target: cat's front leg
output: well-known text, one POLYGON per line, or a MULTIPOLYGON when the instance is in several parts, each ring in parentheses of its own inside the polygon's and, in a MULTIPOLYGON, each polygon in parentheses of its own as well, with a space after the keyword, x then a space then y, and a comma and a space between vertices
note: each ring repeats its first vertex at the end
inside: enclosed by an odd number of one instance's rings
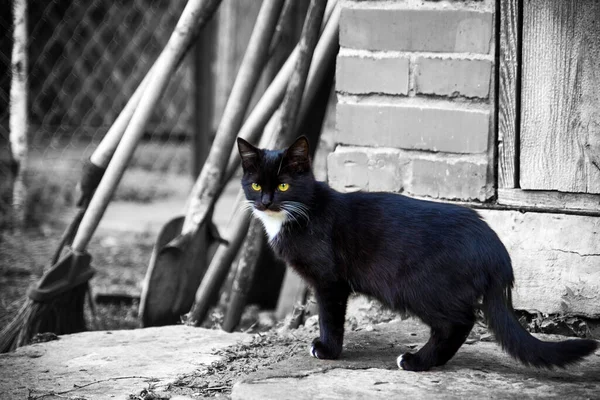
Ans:
POLYGON ((334 286, 320 287, 316 288, 316 296, 319 312, 320 337, 313 340, 310 351, 313 356, 319 359, 337 359, 342 351, 346 307, 349 294, 349 290, 343 286, 334 286))

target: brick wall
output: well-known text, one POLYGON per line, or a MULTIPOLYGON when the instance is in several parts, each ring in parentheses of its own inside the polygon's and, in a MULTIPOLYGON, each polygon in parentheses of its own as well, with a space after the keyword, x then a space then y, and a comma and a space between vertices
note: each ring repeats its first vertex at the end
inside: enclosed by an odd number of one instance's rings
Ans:
POLYGON ((337 66, 337 126, 335 138, 336 148, 328 157, 328 178, 331 185, 340 191, 367 190, 405 192, 413 195, 447 199, 484 200, 493 195, 494 117, 494 2, 490 0, 478 1, 347 1, 343 3, 340 30, 340 50, 337 66))

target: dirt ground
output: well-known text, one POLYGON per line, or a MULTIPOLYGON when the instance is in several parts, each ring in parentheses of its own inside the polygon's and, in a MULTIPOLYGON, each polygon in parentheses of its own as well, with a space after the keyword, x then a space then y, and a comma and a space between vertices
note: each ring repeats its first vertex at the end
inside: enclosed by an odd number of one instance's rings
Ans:
MULTIPOLYGON (((88 308, 88 325, 90 330, 124 329, 135 328, 139 326, 137 319, 137 309, 141 283, 143 279, 153 244, 152 238, 141 235, 123 234, 118 239, 113 236, 94 238, 88 249, 93 256, 92 264, 97 271, 91 282, 92 294, 97 295, 118 295, 96 305, 96 318, 92 318, 88 308), (118 245, 112 244, 118 241, 118 245)), ((39 280, 44 269, 49 267, 50 258, 61 231, 52 229, 43 233, 34 231, 21 235, 2 235, 0 250, 0 285, 3 289, 0 293, 0 326, 4 326, 14 315, 23 303, 27 288, 39 280)))
MULTIPOLYGON (((213 362, 210 366, 197 370, 190 374, 183 375, 165 390, 156 392, 151 384, 130 395, 130 399, 164 399, 179 395, 197 398, 229 398, 234 383, 254 372, 271 368, 274 364, 302 353, 308 353, 309 344, 318 334, 318 316, 308 316, 303 325, 296 329, 289 329, 287 325, 288 321, 280 321, 274 324, 271 329, 255 333, 250 343, 242 343, 223 349, 215 351, 214 354, 222 357, 222 361, 213 362)), ((374 325, 398 319, 398 315, 382 307, 378 302, 357 295, 352 297, 349 303, 346 332, 373 331, 374 325)), ((248 332, 254 329, 260 330, 266 327, 256 323, 265 319, 265 313, 257 314, 251 309, 246 311, 240 330, 248 332)), ((469 340, 481 340, 489 336, 483 327, 477 326, 469 340)))

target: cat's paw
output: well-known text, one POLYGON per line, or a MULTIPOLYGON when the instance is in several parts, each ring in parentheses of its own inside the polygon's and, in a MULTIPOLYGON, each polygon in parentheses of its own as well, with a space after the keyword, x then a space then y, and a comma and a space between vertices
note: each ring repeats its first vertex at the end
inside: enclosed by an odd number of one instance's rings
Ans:
POLYGON ((430 366, 426 365, 422 362, 417 354, 408 353, 404 353, 397 358, 397 364, 399 368, 408 371, 425 371, 430 369, 430 366))
POLYGON ((315 338, 311 344, 310 353, 312 356, 318 359, 335 359, 339 357, 339 352, 333 352, 324 345, 319 338, 315 338))

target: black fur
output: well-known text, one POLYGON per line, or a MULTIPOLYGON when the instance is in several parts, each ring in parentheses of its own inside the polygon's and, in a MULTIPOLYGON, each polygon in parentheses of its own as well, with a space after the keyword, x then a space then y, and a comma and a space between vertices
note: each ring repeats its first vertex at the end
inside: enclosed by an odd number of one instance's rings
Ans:
POLYGON ((320 315, 320 337, 313 341, 313 356, 324 359, 336 359, 342 351, 346 305, 350 292, 359 292, 376 298, 395 310, 412 313, 431 327, 431 338, 418 352, 403 354, 401 368, 420 372, 444 364, 452 358, 467 337, 475 322, 475 311, 483 300, 483 307, 489 326, 504 349, 512 356, 526 364, 538 367, 561 367, 578 361, 595 350, 599 344, 592 340, 571 340, 555 343, 539 341, 523 329, 514 315, 510 295, 514 278, 509 254, 494 231, 482 220, 476 211, 455 205, 419 200, 392 193, 340 193, 315 180, 311 170, 307 139, 301 136, 289 149, 276 151, 258 149, 239 138, 238 144, 243 161, 244 171, 242 182, 247 198, 256 210, 285 210, 287 202, 293 201, 304 205, 304 213, 296 212, 270 242, 275 252, 304 277, 315 290, 320 315), (288 191, 282 192, 276 188, 281 182, 290 184, 288 191), (251 189, 253 181, 261 186, 261 192, 251 189))

